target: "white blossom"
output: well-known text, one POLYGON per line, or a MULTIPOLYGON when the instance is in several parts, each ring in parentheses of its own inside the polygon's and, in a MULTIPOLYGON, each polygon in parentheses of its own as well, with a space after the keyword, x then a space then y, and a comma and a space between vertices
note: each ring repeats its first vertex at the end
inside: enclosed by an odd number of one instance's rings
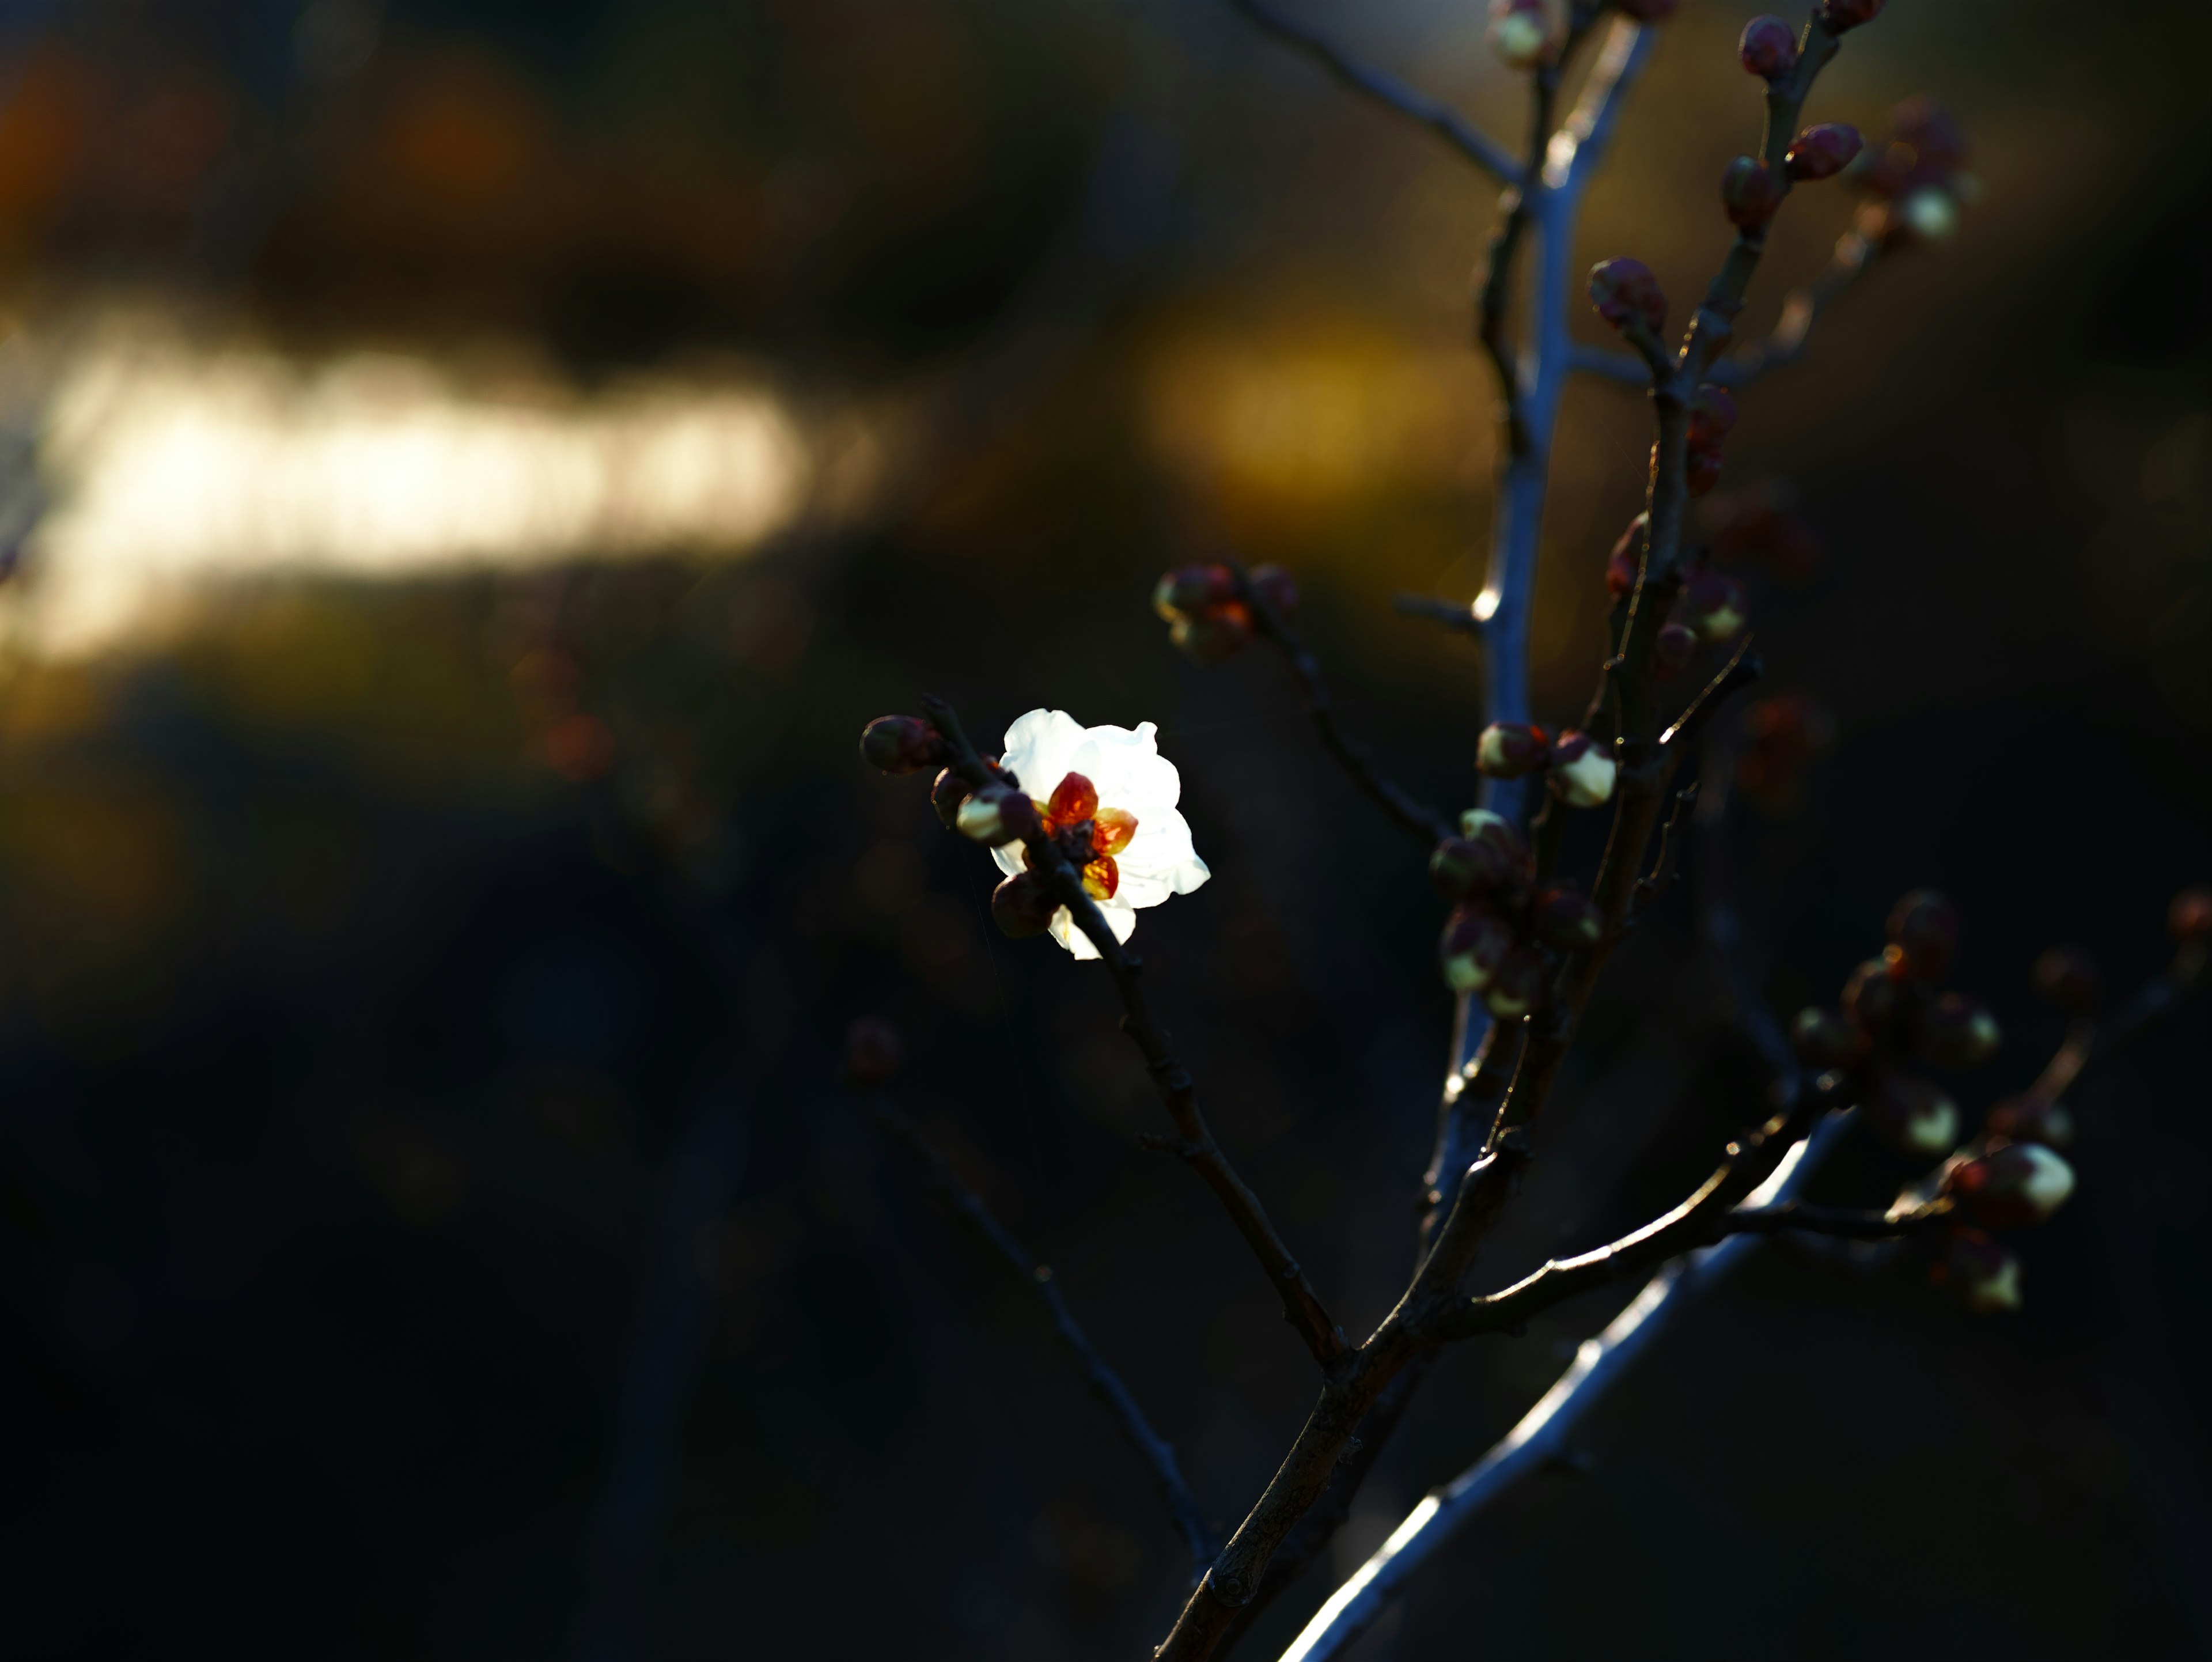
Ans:
MULTIPOLYGON (((1109 726, 1085 728, 1066 712, 1039 709, 1018 718, 1006 734, 1000 764, 1018 776, 1023 791, 1043 805, 1069 774, 1080 774, 1094 787, 1102 817, 1110 809, 1135 817, 1133 835, 1110 855, 1116 880, 1111 896, 1094 897, 1116 940, 1126 941, 1134 931, 1136 910, 1159 904, 1170 896, 1192 892, 1208 880, 1210 870, 1194 851, 1188 825, 1178 811, 1180 776, 1174 764, 1158 754, 1155 724, 1145 722, 1133 730, 1109 726)), ((1051 921, 1050 934, 1079 960, 1099 956, 1062 906, 1051 921)), ((999 866, 1011 876, 1025 868, 1025 852, 1018 843, 994 849, 999 866)))

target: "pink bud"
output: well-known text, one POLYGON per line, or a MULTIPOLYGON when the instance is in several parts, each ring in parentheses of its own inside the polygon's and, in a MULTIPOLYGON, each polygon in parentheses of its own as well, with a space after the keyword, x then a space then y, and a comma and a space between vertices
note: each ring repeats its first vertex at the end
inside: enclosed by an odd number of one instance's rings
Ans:
POLYGON ((1799 56, 1796 36, 1784 20, 1771 15, 1761 15, 1747 23, 1739 41, 1739 58, 1746 70, 1771 83, 1785 77, 1796 68, 1799 56))
POLYGON ((878 1088, 889 1083, 897 1072, 902 1058, 902 1047, 896 1032, 888 1023, 878 1019, 864 1017, 854 1020, 848 1030, 844 1069, 847 1080, 865 1088, 878 1088))
POLYGON ((955 828, 959 807, 969 794, 969 788, 964 780, 948 768, 939 772, 933 782, 931 794, 932 805, 941 822, 949 829, 955 828))
POLYGON ((1956 994, 1946 994, 1922 1014, 1917 1048, 1920 1055, 1932 1065, 1957 1071, 1978 1066, 1995 1055, 2002 1042, 2002 1032, 1993 1015, 1983 1005, 1956 994))
POLYGON ((1656 679, 1664 681, 1674 679, 1681 674, 1695 655, 1698 644, 1698 636, 1692 630, 1678 623, 1669 623, 1662 628, 1654 642, 1651 661, 1651 673, 1656 679))
POLYGON ((1821 124, 1798 133, 1785 154, 1785 167, 1791 180, 1804 182, 1824 180, 1839 173, 1858 155, 1864 142, 1857 129, 1846 124, 1821 124))
POLYGON ((1164 619, 1172 622, 1180 617, 1194 616, 1213 606, 1234 599, 1236 592, 1235 575, 1221 564, 1191 564, 1172 569, 1160 578, 1152 594, 1153 608, 1164 619))
POLYGON ((1511 928, 1496 913, 1480 906, 1462 906, 1450 916, 1439 942, 1439 961, 1445 980, 1455 993, 1477 993, 1486 988, 1516 947, 1511 928))
POLYGON ((1858 1032, 1838 1012, 1819 1007, 1808 1007, 1792 1020, 1790 1037, 1792 1047, 1801 1062, 1808 1068, 1822 1071, 1843 1068, 1856 1058, 1863 1044, 1858 1032))
POLYGON ((1950 1233, 1942 1257, 1931 1270, 1932 1278, 1978 1312, 2019 1309, 2021 1301, 2019 1283, 2021 1265, 2016 1255, 1978 1230, 1961 1229, 1950 1233))
POLYGON ((2061 1148, 2071 1142, 2075 1129, 2071 1114, 2062 1104, 2032 1094, 2008 1099, 1993 1106, 1987 1117, 1986 1129, 1990 1136, 2014 1142, 2030 1142, 2061 1148))
POLYGON ((1819 16, 1820 21, 1831 33, 1839 34, 1873 21, 1883 9, 1887 0, 1823 0, 1819 16))
POLYGON ((1462 814, 1461 821, 1462 837, 1490 849, 1504 868, 1516 874, 1525 874, 1529 863, 1528 849, 1520 835, 1505 818, 1489 810, 1475 809, 1462 814))
POLYGON ((1694 498, 1708 495, 1718 484, 1723 467, 1723 459, 1717 443, 1702 447, 1692 445, 1686 459, 1686 484, 1688 494, 1694 498))
POLYGON ((1045 884, 1034 872, 1025 871, 1006 878, 993 892, 989 904, 993 921, 1009 938, 1024 938, 1039 934, 1048 929, 1060 905, 1045 884))
POLYGON ((1739 416, 1733 397, 1723 387, 1707 382, 1698 387, 1690 406, 1689 441, 1694 447, 1701 445, 1717 446, 1732 429, 1739 416))
POLYGON ((1594 265, 1589 278, 1589 294, 1600 315, 1617 328, 1624 327, 1632 318, 1641 317, 1655 332, 1663 328, 1668 304, 1653 273, 1641 261, 1620 257, 1594 265))
POLYGON ((2094 960, 2078 948, 2054 947, 2041 954, 2033 970, 2033 982, 2039 995, 2074 1015, 2086 1015, 2094 1011, 2101 999, 2101 977, 2094 960))
POLYGON ((860 745, 862 756, 871 764, 889 774, 907 774, 943 764, 949 754, 949 747, 931 725, 912 717, 884 716, 873 721, 865 728, 860 745))
POLYGON ((1595 902, 1571 885, 1562 884, 1545 890, 1536 897, 1530 914, 1532 927, 1539 940, 1556 950, 1565 952, 1593 946, 1603 936, 1603 914, 1595 902))
POLYGON ((1508 780, 1520 777, 1545 767, 1549 757, 1549 743, 1542 728, 1522 723, 1492 723, 1484 730, 1478 743, 1477 770, 1488 776, 1508 780))
POLYGON ((1681 621, 1706 642, 1718 643, 1730 639, 1741 630, 1747 618, 1747 603, 1742 586, 1734 579, 1708 569, 1693 576, 1685 587, 1680 603, 1681 621))
POLYGON ((1902 1153, 1930 1159, 1946 1154, 1956 1145, 1960 1128, 1957 1105, 1936 1085, 1919 1075, 1886 1070, 1875 1089, 1860 1106, 1868 1124, 1879 1138, 1902 1153))
POLYGON ((1943 1176, 1943 1191, 1952 1196, 1973 1222, 1984 1228, 2012 1228, 2040 1223, 2051 1216, 2074 1191, 2075 1177, 2066 1160, 2042 1143, 2006 1143, 1976 1159, 1962 1160, 1948 1168, 1943 1176))
POLYGON ((1607 563, 1607 591, 1615 600, 1625 598, 1633 591, 1638 576, 1649 520, 1648 514, 1640 514, 1632 521, 1612 549, 1607 563))
POLYGON ((1528 863, 1525 849, 1510 835, 1503 837, 1468 837, 1445 839, 1433 852, 1429 868, 1433 882, 1446 897, 1455 900, 1492 896, 1510 901, 1517 897, 1528 880, 1528 863))
POLYGON ((1588 735, 1569 728, 1564 731, 1553 748, 1548 782, 1552 793, 1572 807, 1595 807, 1612 798, 1619 769, 1608 746, 1601 746, 1588 735))
POLYGON ((1741 155, 1729 164, 1722 181, 1721 198, 1730 222, 1745 231, 1763 228, 1779 205, 1783 191, 1771 172, 1755 158, 1741 155))
POLYGON ((1254 633, 1250 612, 1243 603, 1232 600, 1210 606, 1196 616, 1176 616, 1170 624, 1170 642, 1196 661, 1208 664, 1224 661, 1248 645, 1254 633))
POLYGON ((1898 979, 1938 981, 1948 971, 1957 949, 1961 924, 1957 909, 1946 897, 1930 889, 1911 892, 1899 900, 1887 920, 1887 933, 1892 949, 1886 954, 1898 979))
POLYGON ((1279 564, 1264 563, 1252 569, 1249 575, 1249 587, 1279 613, 1286 616, 1295 611, 1299 602, 1300 595, 1297 584, 1289 573, 1279 564))

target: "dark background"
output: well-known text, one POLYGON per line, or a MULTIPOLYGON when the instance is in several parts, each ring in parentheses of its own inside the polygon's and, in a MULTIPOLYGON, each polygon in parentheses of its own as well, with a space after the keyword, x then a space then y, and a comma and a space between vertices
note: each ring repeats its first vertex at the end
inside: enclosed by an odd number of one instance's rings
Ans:
MULTIPOLYGON (((863 722, 942 691, 987 735, 1035 705, 1162 729, 1212 883, 1143 918, 1139 946, 1218 1124, 1348 1327, 1379 1318, 1402 1277, 1449 1016, 1419 858, 1330 770, 1276 661, 1182 664, 1145 604, 1160 568, 1223 551, 1289 564, 1352 720, 1425 795, 1462 806, 1479 715, 1466 643, 1389 611, 1394 588, 1467 597, 1480 581, 1492 439, 1465 293, 1495 195, 1426 137, 1359 104, 1216 5, 969 0, 498 0, 361 8, 374 51, 332 69, 303 51, 296 4, 17 3, 5 9, 0 242, 14 307, 33 321, 119 295, 322 356, 366 345, 459 358, 483 336, 528 341, 585 393, 632 371, 734 354, 827 435, 842 411, 890 411, 882 475, 859 506, 820 503, 742 560, 684 555, 437 578, 234 583, 144 646, 85 661, 9 647, 0 707, 0 1647, 27 1655, 1131 1657, 1160 1636, 1180 1593, 1177 1545, 1138 1470, 1015 1284, 881 1140, 836 1080, 846 1022, 879 1013, 907 1035, 903 1100, 1060 1280, 1224 1521, 1249 1506, 1304 1411, 1310 1367, 1200 1186, 1134 1142, 1158 1113, 1099 974, 986 927, 987 862, 853 753, 863 722)), ((1900 0, 1823 82, 1816 114, 1878 131, 1896 99, 1936 90, 1972 133, 1984 196, 1953 242, 1885 266, 1820 329, 1811 361, 1747 396, 1728 482, 1790 478, 1824 551, 1810 579, 1757 592, 1771 673, 1832 713, 1836 736, 1791 810, 1742 821, 1735 875, 1772 1009, 1831 995, 1905 887, 1942 885, 1969 919, 1960 976, 2005 1022, 2004 1054, 1959 1089, 1974 1110, 2027 1081, 2058 1037, 2027 971, 2053 941, 2085 944, 2124 988, 2162 962, 2167 897, 2212 874, 2212 433, 2201 8, 1900 0)), ((2203 1007, 2080 1094, 2080 1200, 2029 1239, 2025 1311, 1972 1318, 1905 1264, 1858 1278, 1766 1253, 1676 1327, 1587 1425, 1588 1470, 1530 1481, 1451 1544, 1363 1658, 2203 1654, 2212 1642, 2203 1007)), ((1533 1182, 1482 1273, 1498 1282, 1672 1204, 1759 1106, 1690 927, 1694 884, 1638 932, 1596 1005, 1533 1182)), ((1759 119, 1729 49, 1747 8, 1686 0, 1589 204, 1584 253, 1638 253, 1685 300, 1724 247, 1711 184, 1759 119)), ((1597 658, 1601 554, 1639 501, 1645 417, 1632 394, 1589 386, 1567 400, 1535 647, 1542 715, 1578 709, 1597 658)), ((1338 1572, 1511 1424, 1619 1303, 1607 1294, 1440 1367, 1341 1540, 1338 1572)), ((1520 118, 1468 4, 1300 7, 1506 132, 1520 118)), ((1850 209, 1835 186, 1792 199, 1753 320, 1816 267, 1850 209)), ((1899 1171, 1856 1148, 1819 1192, 1876 1202, 1899 1171)), ((1251 1641, 1285 1641, 1325 1591, 1316 1573, 1251 1641)))

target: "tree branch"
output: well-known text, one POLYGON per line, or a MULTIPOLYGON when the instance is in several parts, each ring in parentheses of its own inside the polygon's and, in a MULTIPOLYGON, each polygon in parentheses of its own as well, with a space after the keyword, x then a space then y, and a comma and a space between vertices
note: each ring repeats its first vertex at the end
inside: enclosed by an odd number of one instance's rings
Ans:
POLYGON ((1026 1251, 1005 1227, 980 1196, 960 1179, 950 1162, 896 1105, 882 1093, 870 1093, 867 1099, 873 1117, 918 1159, 951 1201, 964 1214, 999 1255, 1038 1294, 1057 1337, 1074 1359, 1089 1387, 1115 1417, 1128 1442, 1149 1470, 1172 1520, 1183 1537, 1195 1581, 1218 1551, 1218 1542, 1182 1473, 1173 1446, 1155 1430, 1127 1386, 1103 1359, 1074 1318, 1048 1267, 1026 1251))
POLYGON ((1383 773, 1365 746, 1346 734, 1338 721, 1334 703, 1317 661, 1268 597, 1249 581, 1241 566, 1234 567, 1241 594, 1264 637, 1281 651, 1298 681, 1310 715, 1324 744, 1358 786, 1405 829, 1431 846, 1455 835, 1457 828, 1445 816, 1412 796, 1383 773))
POLYGON ((1393 608, 1401 614, 1425 618, 1448 629, 1469 635, 1480 642, 1487 633, 1469 605, 1443 600, 1434 597, 1401 593, 1393 595, 1393 608))
MULTIPOLYGON (((1026 841, 1030 869, 1048 884, 1107 967, 1124 1005, 1123 1029, 1143 1052, 1155 1087, 1181 1139, 1170 1146, 1212 1188, 1257 1257, 1280 1299, 1286 1318, 1324 1369, 1345 1355, 1350 1347, 1259 1200, 1218 1146, 1198 1104, 1194 1078, 1173 1056, 1167 1032, 1154 1015, 1141 980, 1142 961, 1124 948, 1082 885, 1079 874, 1048 837, 1041 832, 1026 841)), ((953 750, 952 769, 977 789, 1009 779, 1005 770, 985 762, 966 734, 957 714, 942 698, 925 697, 922 708, 953 750)))
POLYGON ((1289 19, 1265 0, 1231 0, 1231 3, 1261 28, 1308 56, 1347 85, 1432 131, 1466 158, 1501 182, 1510 182, 1519 173, 1518 164, 1505 150, 1449 107, 1379 69, 1359 61, 1325 35, 1289 19))

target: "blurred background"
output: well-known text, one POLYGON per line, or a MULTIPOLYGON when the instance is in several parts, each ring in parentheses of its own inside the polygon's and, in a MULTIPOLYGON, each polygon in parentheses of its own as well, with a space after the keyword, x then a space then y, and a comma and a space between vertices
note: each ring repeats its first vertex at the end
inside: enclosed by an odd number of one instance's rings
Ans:
MULTIPOLYGON (((0 541, 15 573, 0 598, 0 1573, 9 1654, 677 1659, 786 1654, 1082 1659, 1145 1654, 1182 1596, 1177 1539, 1031 1305, 836 1082, 845 1024, 880 1014, 906 1035, 905 1104, 1036 1252, 1150 1408, 1218 1518, 1241 1517, 1305 1411, 1309 1367, 1200 1185, 1134 1142, 1158 1113, 1102 977, 987 926, 988 864, 854 752, 864 721, 943 692, 983 736, 1040 704, 1097 723, 1157 721, 1213 882, 1143 919, 1140 947, 1218 1124, 1349 1328, 1379 1319, 1402 1279, 1449 1017, 1419 858, 1330 770, 1276 661, 1185 664, 1145 603, 1162 568, 1224 554, 1288 565, 1352 723, 1431 801, 1471 801, 1474 665, 1466 640, 1390 612, 1394 589, 1466 600, 1481 581, 1493 440, 1468 301, 1496 193, 1426 135, 1353 99, 1212 0, 10 0, 0 8, 0 541)), ((1826 750, 1742 808, 1727 859, 1771 1009, 1832 996, 1904 888, 1942 886, 1969 921, 1960 980, 2001 1014, 2007 1049, 1958 1092, 1977 1111, 2033 1076, 2060 1032, 2027 987, 2036 952, 2077 941, 2126 989, 2164 960, 2166 898, 2212 868, 2212 180, 2203 163, 2203 9, 2155 0, 2118 20, 2055 0, 1899 0, 1823 80, 1814 115, 1880 131, 1899 99, 1936 92, 1970 133, 1982 195, 1954 239, 1885 265, 1817 331, 1810 360, 1747 393, 1724 484, 1794 501, 1814 557, 1753 581, 1771 682, 1816 710, 1826 750)), ((1586 1458, 1525 1485, 1454 1543, 1361 1657, 1858 1657, 1871 1650, 2176 1658, 2212 1653, 2206 1025, 2201 1006, 2080 1095, 2080 1202, 2028 1240, 2025 1311, 1971 1318, 1908 1263, 1856 1275, 1768 1252, 1674 1330, 1588 1425, 1586 1458)), ((1621 954, 1488 1279, 1499 1282, 1672 1204, 1759 1107, 1759 1074, 1695 943, 1693 880, 1621 954)), ((1624 122, 1578 259, 1636 253, 1686 302, 1725 247, 1712 185, 1760 119, 1732 49, 1748 4, 1686 0, 1624 122)), ((1542 719, 1579 710, 1601 649, 1602 556, 1640 501, 1648 417, 1635 394, 1591 383, 1566 402, 1534 643, 1542 719)), ((1339 1543, 1337 1574, 1514 1422, 1620 1301, 1607 1294, 1439 1367, 1339 1543)), ((1506 135, 1523 119, 1469 0, 1294 7, 1506 135)), ((1793 198, 1748 321, 1764 325, 1850 221, 1844 185, 1793 198)), ((1271 1656, 1327 1592, 1325 1562, 1241 1653, 1271 1656)), ((1899 1170, 1856 1148, 1818 1192, 1880 1200, 1899 1170)))

